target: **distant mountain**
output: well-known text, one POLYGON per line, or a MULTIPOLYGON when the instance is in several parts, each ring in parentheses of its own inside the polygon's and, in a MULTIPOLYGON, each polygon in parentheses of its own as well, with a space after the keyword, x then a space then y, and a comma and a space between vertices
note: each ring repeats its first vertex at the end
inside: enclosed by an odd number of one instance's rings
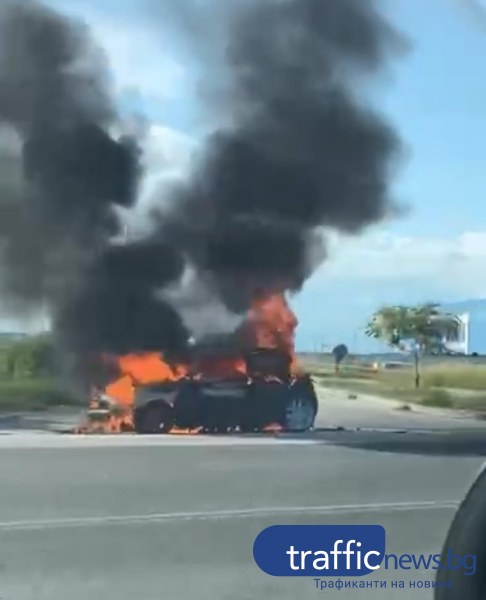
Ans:
POLYGON ((457 313, 465 312, 464 313, 479 311, 486 311, 486 298, 477 298, 475 299, 469 299, 455 302, 451 302, 441 303, 441 309, 457 313))

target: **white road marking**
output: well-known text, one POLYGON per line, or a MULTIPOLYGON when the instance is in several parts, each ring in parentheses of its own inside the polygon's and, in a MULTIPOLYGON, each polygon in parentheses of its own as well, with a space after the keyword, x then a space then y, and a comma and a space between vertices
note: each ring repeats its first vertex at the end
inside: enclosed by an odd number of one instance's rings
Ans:
POLYGON ((312 514, 321 515, 332 514, 367 513, 456 509, 460 501, 429 501, 417 502, 408 502, 337 505, 307 506, 277 506, 273 507, 187 512, 173 512, 137 515, 101 516, 11 521, 0 521, 0 531, 19 530, 29 530, 62 528, 95 527, 111 525, 125 525, 151 523, 166 523, 184 521, 203 521, 285 516, 312 514))
POLYGON ((281 445, 311 445, 322 444, 322 441, 309 439, 291 439, 268 436, 257 437, 232 435, 213 436, 209 435, 178 435, 156 436, 139 436, 127 434, 113 435, 82 435, 58 434, 47 432, 0 432, 0 449, 19 448, 47 448, 52 449, 87 448, 126 447, 156 447, 160 446, 183 447, 222 446, 258 446, 281 445))

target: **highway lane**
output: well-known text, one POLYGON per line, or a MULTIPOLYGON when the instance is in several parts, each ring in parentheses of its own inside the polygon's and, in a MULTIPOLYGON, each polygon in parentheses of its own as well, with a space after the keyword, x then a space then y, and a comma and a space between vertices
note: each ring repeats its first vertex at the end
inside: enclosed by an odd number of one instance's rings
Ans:
MULTIPOLYGON (((34 437, 21 448, 13 438, 0 448, 0 479, 2 486, 0 509, 0 598, 20 600, 111 599, 134 598, 140 600, 188 598, 246 600, 264 598, 315 598, 318 593, 311 579, 274 579, 260 572, 252 560, 252 542, 261 529, 275 523, 381 523, 387 528, 388 552, 434 553, 439 549, 455 508, 482 463, 480 457, 428 456, 345 448, 328 443, 292 444, 272 439, 236 442, 224 438, 193 441, 182 439, 151 439, 142 443, 128 436, 117 440, 117 446, 86 438, 73 444, 69 438, 52 448, 34 437)), ((327 592, 327 598, 431 598, 430 594, 418 589, 404 590, 389 589, 327 592)), ((380 574, 380 579, 431 580, 434 574, 389 572, 380 574)))

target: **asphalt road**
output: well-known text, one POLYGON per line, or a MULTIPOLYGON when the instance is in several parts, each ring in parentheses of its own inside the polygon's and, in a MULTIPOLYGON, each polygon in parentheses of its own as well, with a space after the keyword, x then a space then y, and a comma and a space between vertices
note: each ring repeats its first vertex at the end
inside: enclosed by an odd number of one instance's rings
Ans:
MULTIPOLYGON (((199 599, 206 600, 233 600, 314 598, 320 594, 312 579, 276 579, 261 573, 252 560, 252 545, 257 534, 266 526, 278 523, 380 523, 387 529, 387 553, 434 553, 439 550, 455 509, 483 461, 478 456, 413 455, 413 438, 408 451, 392 452, 351 448, 317 437, 311 440, 205 438, 78 438, 20 433, 0 436, 0 540, 0 599, 5 600, 86 600, 90 598, 153 600, 199 599)), ((326 598, 431 599, 432 595, 419 588, 408 588, 408 581, 432 581, 434 573, 386 571, 375 578, 387 581, 387 589, 326 591, 326 598), (390 588, 391 580, 405 580, 406 589, 390 588)))
POLYGON ((411 404, 406 405, 409 410, 403 410, 404 405, 403 401, 391 400, 370 394, 360 393, 356 394, 340 389, 327 388, 323 386, 317 388, 320 399, 320 411, 317 423, 318 427, 339 426, 352 429, 359 428, 383 429, 388 428, 412 430, 477 429, 486 432, 486 422, 472 413, 446 409, 440 409, 411 404))
MULTIPOLYGON (((345 392, 321 390, 321 408, 316 431, 304 436, 205 437, 73 436, 53 434, 51 429, 63 429, 79 420, 80 415, 66 410, 40 415, 4 415, 0 420, 0 600, 130 599, 145 600, 174 599, 233 600, 313 598, 322 593, 311 579, 276 579, 262 573, 253 562, 252 547, 255 537, 266 526, 281 523, 377 523, 386 526, 388 553, 438 553, 455 510, 486 456, 486 423, 456 413, 418 408, 410 412, 399 411, 396 403, 370 397, 349 398, 345 392)), ((433 581, 435 572, 379 571, 375 579, 386 581, 386 589, 326 590, 326 598, 432 599, 432 594, 421 588, 409 588, 409 582, 433 581), (391 581, 405 580, 405 588, 391 588, 391 581)))

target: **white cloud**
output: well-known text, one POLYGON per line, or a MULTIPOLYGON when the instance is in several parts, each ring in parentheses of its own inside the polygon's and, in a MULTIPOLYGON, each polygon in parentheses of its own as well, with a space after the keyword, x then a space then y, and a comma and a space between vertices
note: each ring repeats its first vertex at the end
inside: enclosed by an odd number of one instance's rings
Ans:
POLYGON ((343 342, 359 352, 384 350, 364 337, 363 329, 370 316, 382 305, 397 303, 412 304, 427 301, 442 303, 452 301, 486 297, 486 280, 482 277, 486 270, 486 231, 468 231, 451 238, 407 236, 377 230, 360 238, 348 239, 335 235, 330 236, 330 255, 327 261, 305 285, 303 291, 294 298, 293 304, 300 320, 297 336, 298 346, 304 350, 343 342))
POLYGON ((69 14, 87 23, 96 42, 101 45, 108 55, 110 68, 114 81, 116 94, 129 90, 135 90, 141 92, 145 98, 154 99, 159 101, 176 96, 178 88, 185 81, 186 71, 182 64, 175 59, 168 47, 164 45, 160 38, 136 12, 131 19, 115 10, 108 14, 91 3, 67 3, 63 0, 51 0, 49 4, 64 14, 69 14))
POLYGON ((163 206, 163 202, 169 194, 170 187, 177 183, 187 172, 194 152, 197 147, 197 142, 192 138, 178 131, 162 125, 153 124, 147 129, 143 142, 143 164, 144 176, 141 184, 139 198, 135 210, 131 212, 129 218, 131 235, 137 236, 139 232, 145 231, 149 226, 149 213, 151 209, 163 206))
POLYGON ((458 298, 481 297, 486 296, 486 280, 480 275, 486 271, 486 231, 468 231, 453 237, 425 237, 403 236, 381 231, 376 231, 360 238, 350 239, 335 235, 330 236, 330 258, 314 276, 310 284, 313 289, 325 282, 326 287, 333 284, 355 283, 357 289, 364 288, 368 297, 374 297, 387 294, 388 290, 409 290, 413 296, 458 298))
POLYGON ((145 97, 153 97, 159 100, 174 96, 178 87, 182 82, 185 76, 185 69, 162 48, 160 43, 148 29, 139 24, 107 21, 96 19, 89 23, 97 40, 101 40, 104 47, 109 56, 111 68, 114 75, 116 87, 119 92, 133 88, 142 92, 145 97))
POLYGON ((196 142, 193 138, 172 128, 157 124, 152 124, 148 129, 145 137, 144 146, 144 166, 148 173, 152 175, 162 171, 166 173, 179 174, 183 173, 189 163, 196 146, 196 142))

